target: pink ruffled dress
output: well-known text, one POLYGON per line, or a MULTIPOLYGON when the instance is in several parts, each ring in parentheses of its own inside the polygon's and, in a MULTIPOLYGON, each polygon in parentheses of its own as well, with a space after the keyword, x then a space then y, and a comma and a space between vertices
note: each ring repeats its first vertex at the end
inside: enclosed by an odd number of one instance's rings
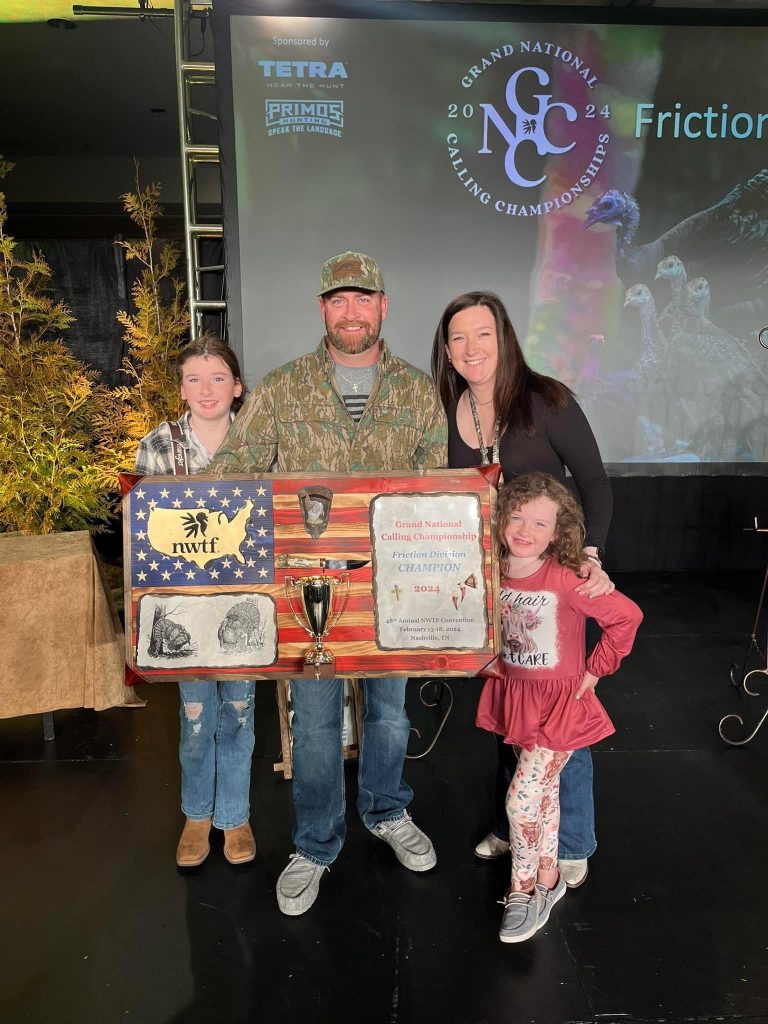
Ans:
POLYGON ((490 670, 497 674, 487 679, 479 701, 476 725, 503 736, 506 742, 532 750, 536 745, 559 752, 592 745, 616 731, 595 692, 589 690, 577 701, 574 696, 587 669, 599 678, 613 673, 630 650, 643 614, 635 603, 619 592, 590 600, 575 593, 582 581, 575 573, 549 558, 532 576, 518 579, 501 578, 502 653, 490 670), (604 633, 589 658, 585 657, 585 618, 595 618, 604 633))

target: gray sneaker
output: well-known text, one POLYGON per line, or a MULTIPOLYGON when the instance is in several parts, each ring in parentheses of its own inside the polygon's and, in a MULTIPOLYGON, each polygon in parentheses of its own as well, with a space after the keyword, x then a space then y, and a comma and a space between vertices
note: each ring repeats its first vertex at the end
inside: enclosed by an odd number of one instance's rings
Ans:
POLYGON ((555 903, 562 898, 566 891, 566 883, 561 873, 554 888, 550 889, 540 883, 536 883, 536 889, 539 896, 539 913, 537 929, 541 929, 548 921, 551 911, 555 903))
POLYGON ((380 823, 369 830, 376 836, 388 844, 394 851, 399 862, 408 869, 417 872, 428 871, 436 865, 436 855, 431 840, 413 822, 407 811, 401 818, 380 823))
POLYGON ((532 937, 536 932, 539 926, 539 886, 536 886, 536 891, 532 894, 521 892, 508 893, 500 903, 505 907, 499 933, 499 937, 502 943, 516 943, 524 941, 532 937))
POLYGON ((291 916, 298 916, 310 909, 317 897, 323 872, 330 869, 316 864, 299 854, 290 854, 289 863, 279 877, 276 890, 279 909, 285 914, 291 916))

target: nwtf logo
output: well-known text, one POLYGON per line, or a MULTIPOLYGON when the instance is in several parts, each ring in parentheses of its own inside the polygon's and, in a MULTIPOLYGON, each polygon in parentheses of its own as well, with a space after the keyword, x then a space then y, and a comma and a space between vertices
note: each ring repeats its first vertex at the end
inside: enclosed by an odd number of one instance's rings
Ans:
POLYGON ((575 122, 578 116, 576 108, 566 102, 552 102, 552 93, 535 93, 532 98, 537 101, 535 109, 527 110, 520 101, 518 95, 518 82, 523 75, 534 75, 542 88, 550 83, 550 76, 540 67, 526 67, 517 71, 509 78, 505 93, 506 104, 515 119, 514 129, 509 126, 492 103, 478 104, 483 111, 483 144, 478 153, 482 155, 494 152, 489 145, 489 123, 495 127, 507 144, 507 151, 504 162, 505 173, 512 183, 527 188, 538 186, 546 179, 544 175, 536 179, 525 178, 517 167, 516 158, 519 146, 524 142, 532 142, 540 156, 564 153, 572 149, 576 142, 558 148, 546 135, 546 117, 549 112, 556 109, 562 110, 568 122, 575 122))
POLYGON ((262 69, 264 78, 311 79, 327 80, 334 79, 347 79, 348 77, 344 62, 338 61, 332 62, 299 60, 295 61, 281 60, 269 60, 265 59, 257 62, 262 69))
POLYGON ((607 104, 601 106, 594 100, 601 84, 590 66, 577 54, 561 45, 545 40, 530 39, 504 43, 478 58, 460 78, 462 88, 469 91, 468 101, 448 103, 447 153, 452 167, 463 188, 483 205, 507 216, 538 216, 561 210, 592 185, 606 159, 611 136, 606 130, 611 111, 607 104), (557 190, 547 190, 547 180, 557 183, 557 190), (545 187, 532 198, 530 191, 545 187))

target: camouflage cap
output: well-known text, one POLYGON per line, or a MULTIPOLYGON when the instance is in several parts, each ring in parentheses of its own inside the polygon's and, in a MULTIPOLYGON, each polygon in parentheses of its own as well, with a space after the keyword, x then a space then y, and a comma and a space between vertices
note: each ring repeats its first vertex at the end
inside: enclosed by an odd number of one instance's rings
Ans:
POLYGON ((368 256, 357 252, 345 252, 330 259, 323 266, 321 272, 321 289, 317 295, 321 296, 338 289, 349 288, 377 292, 384 292, 384 282, 378 266, 374 260, 368 256))

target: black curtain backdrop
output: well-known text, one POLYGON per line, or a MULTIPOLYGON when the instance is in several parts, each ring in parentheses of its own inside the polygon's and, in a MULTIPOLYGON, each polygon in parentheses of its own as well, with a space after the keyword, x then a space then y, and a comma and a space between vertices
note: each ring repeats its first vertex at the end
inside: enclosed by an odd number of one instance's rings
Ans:
POLYGON ((29 240, 19 244, 19 253, 25 253, 34 249, 42 253, 53 272, 51 294, 58 301, 63 301, 71 310, 76 322, 61 336, 76 357, 101 374, 103 382, 112 387, 124 382, 119 370, 126 350, 122 339, 123 329, 116 319, 118 310, 130 309, 130 287, 135 273, 130 264, 126 264, 122 248, 112 239, 55 239, 29 240))
POLYGON ((754 533, 755 516, 761 527, 768 527, 768 478, 761 476, 655 476, 651 477, 615 477, 611 480, 614 498, 614 512, 607 545, 607 569, 617 571, 703 570, 722 571, 765 568, 768 557, 768 534, 754 533))
MULTIPOLYGON (((58 301, 63 301, 71 310, 76 322, 63 334, 63 340, 76 357, 100 373, 104 384, 113 387, 127 381, 120 370, 127 349, 123 341, 124 328, 116 319, 118 311, 136 312, 131 297, 132 288, 143 269, 136 260, 126 261, 124 250, 116 238, 56 238, 28 239, 19 243, 18 252, 23 256, 37 250, 43 254, 52 271, 51 295, 58 301)), ((223 242, 219 239, 204 239, 201 243, 201 258, 205 266, 223 265, 223 242)), ((202 276, 202 298, 217 300, 223 298, 223 274, 210 273, 202 276)), ((219 315, 205 315, 202 328, 220 334, 222 326, 219 315)), ((186 273, 183 256, 176 273, 184 280, 186 273)))

